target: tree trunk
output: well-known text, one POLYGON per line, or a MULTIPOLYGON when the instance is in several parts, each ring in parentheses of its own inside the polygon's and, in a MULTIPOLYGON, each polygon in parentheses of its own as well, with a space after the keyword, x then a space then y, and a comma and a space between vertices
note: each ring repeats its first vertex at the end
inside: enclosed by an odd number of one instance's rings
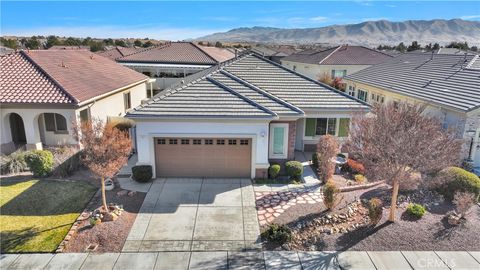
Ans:
POLYGON ((104 209, 104 210, 108 212, 107 202, 106 199, 105 182, 105 178, 103 177, 101 177, 101 184, 102 200, 102 206, 104 209))
POLYGON ((397 200, 399 188, 399 184, 398 180, 394 180, 393 183, 393 187, 391 201, 391 206, 388 220, 391 222, 395 222, 395 216, 397 205, 397 200))

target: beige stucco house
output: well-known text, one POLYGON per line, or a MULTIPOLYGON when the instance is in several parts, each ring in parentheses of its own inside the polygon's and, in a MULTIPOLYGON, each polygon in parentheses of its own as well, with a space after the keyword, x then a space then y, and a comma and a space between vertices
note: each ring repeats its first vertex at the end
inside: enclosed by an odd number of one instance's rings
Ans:
POLYGON ((438 118, 443 124, 445 128, 454 128, 457 132, 459 137, 465 139, 463 157, 473 162, 474 166, 480 167, 480 60, 478 55, 438 54, 407 53, 396 57, 386 62, 363 70, 343 78, 347 86, 346 92, 351 95, 370 104, 405 101, 412 103, 420 103, 427 104, 427 112, 430 116, 438 118))
POLYGON ((242 55, 187 78, 184 84, 169 88, 161 92, 151 100, 129 111, 126 116, 136 121, 138 164, 147 164, 152 166, 156 177, 238 177, 265 178, 270 164, 274 162, 282 163, 286 161, 295 159, 295 151, 314 151, 320 135, 332 134, 344 140, 348 135, 350 119, 355 112, 369 111, 370 106, 333 88, 306 77, 252 52, 247 52, 242 55))
POLYGON ((12 53, 1 57, 2 76, 0 78, 0 95, 1 145, 2 153, 9 153, 20 147, 28 149, 41 149, 46 146, 54 146, 76 143, 71 135, 73 124, 80 119, 98 118, 104 121, 110 121, 116 117, 122 117, 128 109, 138 106, 146 96, 146 84, 148 77, 86 50, 31 50, 12 53))
POLYGON ((343 45, 320 51, 316 50, 307 50, 290 55, 281 59, 281 64, 291 69, 312 79, 317 80, 326 74, 332 78, 341 78, 369 67, 373 65, 381 63, 392 58, 392 56, 366 47, 360 46, 343 45))

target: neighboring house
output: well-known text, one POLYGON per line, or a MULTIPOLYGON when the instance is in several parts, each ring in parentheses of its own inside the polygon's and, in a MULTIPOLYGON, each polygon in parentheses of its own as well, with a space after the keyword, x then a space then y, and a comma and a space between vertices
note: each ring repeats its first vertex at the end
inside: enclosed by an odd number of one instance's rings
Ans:
POLYGON ((139 105, 146 96, 146 85, 147 77, 120 65, 106 58, 97 55, 85 50, 30 50, 21 51, 7 55, 1 57, 2 74, 0 80, 1 147, 4 154, 24 146, 28 149, 41 149, 45 146, 52 146, 76 143, 71 135, 72 124, 79 119, 85 120, 95 117, 107 122, 124 115, 126 110, 139 105))
POLYGON ((112 60, 116 60, 120 58, 134 53, 140 50, 142 50, 135 47, 126 47, 116 46, 108 50, 102 51, 97 52, 97 54, 108 58, 112 60))
POLYGON ((252 50, 253 51, 259 54, 268 59, 277 63, 281 64, 281 59, 285 58, 286 56, 290 55, 289 53, 282 51, 278 50, 274 50, 274 49, 261 46, 255 46, 257 47, 253 47, 252 50))
POLYGON ((15 52, 15 50, 4 46, 0 46, 0 56, 8 54, 15 52))
POLYGON ((227 50, 209 47, 202 47, 190 42, 170 42, 163 45, 147 48, 126 56, 115 59, 117 62, 125 66, 133 69, 148 76, 154 80, 152 87, 147 93, 148 97, 153 96, 162 90, 182 80, 186 77, 224 61, 235 57, 236 55, 227 50))
POLYGON ((267 169, 271 162, 284 162, 295 158, 295 149, 303 151, 315 151, 319 136, 327 134, 337 135, 340 139, 347 137, 351 118, 354 112, 368 110, 369 106, 345 94, 299 74, 253 53, 248 53, 189 77, 183 85, 165 90, 152 99, 127 113, 127 117, 136 121, 138 164, 148 164, 153 166, 156 177, 267 177, 267 169))
POLYGON ((480 60, 478 55, 420 54, 408 53, 396 57, 386 62, 355 73, 344 78, 347 85, 347 93, 371 104, 378 103, 405 101, 413 103, 428 103, 428 113, 433 116, 438 117, 446 129, 452 127, 458 131, 458 136, 466 139, 465 152, 464 157, 474 161, 475 166, 480 166, 480 60))
POLYGON ((376 64, 379 64, 392 58, 391 55, 362 46, 342 45, 321 51, 313 50, 306 50, 286 57, 281 60, 282 65, 294 70, 312 79, 317 80, 325 74, 329 75, 333 79, 337 77, 342 78, 349 75, 376 64))

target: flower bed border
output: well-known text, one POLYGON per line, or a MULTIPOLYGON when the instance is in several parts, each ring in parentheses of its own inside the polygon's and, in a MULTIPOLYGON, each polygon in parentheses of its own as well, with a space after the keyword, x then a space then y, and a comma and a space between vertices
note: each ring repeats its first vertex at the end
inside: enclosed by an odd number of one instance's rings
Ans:
POLYGON ((349 186, 341 187, 339 188, 340 192, 347 192, 359 190, 364 189, 366 189, 377 186, 378 185, 383 184, 386 182, 384 181, 379 181, 371 183, 370 183, 358 185, 349 186))

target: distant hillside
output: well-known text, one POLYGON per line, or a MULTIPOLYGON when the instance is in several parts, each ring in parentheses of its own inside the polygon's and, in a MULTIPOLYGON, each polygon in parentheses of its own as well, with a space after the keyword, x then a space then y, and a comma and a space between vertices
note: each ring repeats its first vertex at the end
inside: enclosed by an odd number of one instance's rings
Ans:
POLYGON ((476 21, 467 21, 459 19, 447 20, 442 20, 412 20, 401 22, 393 22, 385 20, 364 22, 356 24, 342 25, 335 25, 317 28, 293 29, 288 29, 265 27, 246 27, 233 29, 227 32, 220 33, 216 33, 196 39, 206 41, 241 42, 282 43, 286 43, 309 44, 314 43, 341 44, 345 43, 363 45, 397 44, 401 42, 409 43, 415 40, 422 44, 437 42, 443 44, 453 41, 466 41, 472 45, 480 45, 480 22, 476 21))

